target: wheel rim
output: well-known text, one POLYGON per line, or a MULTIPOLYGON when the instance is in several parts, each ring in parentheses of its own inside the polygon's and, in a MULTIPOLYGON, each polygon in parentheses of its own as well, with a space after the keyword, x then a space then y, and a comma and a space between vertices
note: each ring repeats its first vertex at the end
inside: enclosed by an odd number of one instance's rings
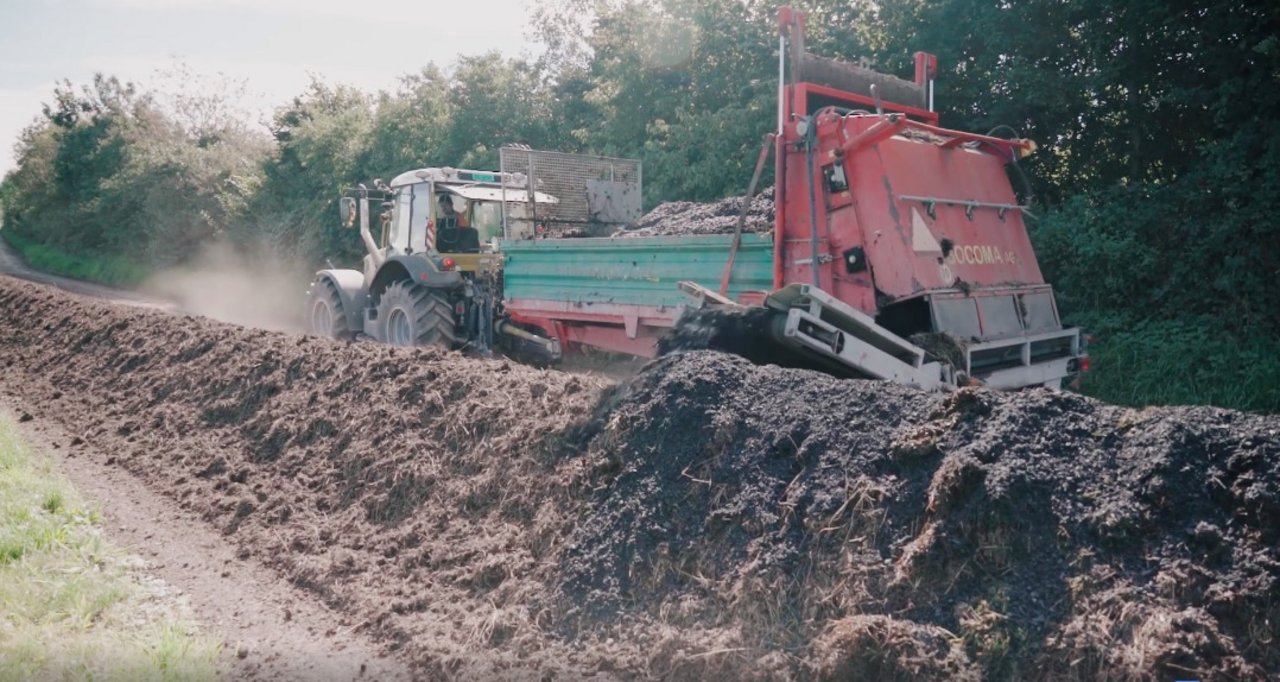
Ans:
POLYGON ((318 335, 325 336, 331 336, 333 328, 333 313, 327 301, 321 300, 317 300, 312 310, 311 325, 313 332, 318 335))
POLYGON ((389 315, 387 324, 388 342, 397 346, 409 346, 413 344, 412 326, 408 315, 403 308, 395 308, 389 315))

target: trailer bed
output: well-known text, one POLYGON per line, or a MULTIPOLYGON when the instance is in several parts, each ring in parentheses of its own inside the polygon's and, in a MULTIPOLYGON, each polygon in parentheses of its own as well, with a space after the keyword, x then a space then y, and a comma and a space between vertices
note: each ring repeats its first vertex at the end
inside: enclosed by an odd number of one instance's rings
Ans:
MULTIPOLYGON (((577 343, 649 357, 655 354, 656 339, 673 325, 691 299, 681 293, 679 282, 691 281, 711 290, 718 290, 731 247, 733 235, 709 235, 522 240, 504 242, 504 305, 519 320, 554 331, 567 344, 577 343)), ((771 290, 773 283, 773 241, 769 235, 743 234, 729 282, 728 297, 741 301, 771 290)))

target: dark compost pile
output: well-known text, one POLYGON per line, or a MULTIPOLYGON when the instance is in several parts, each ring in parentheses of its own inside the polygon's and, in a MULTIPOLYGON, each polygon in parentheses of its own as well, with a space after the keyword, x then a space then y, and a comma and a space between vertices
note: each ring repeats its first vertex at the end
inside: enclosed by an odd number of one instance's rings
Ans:
POLYGON ((672 353, 622 384, 445 352, 330 342, 89 301, 33 285, 0 280, 0 387, 87 444, 221 529, 244 556, 324 598, 350 625, 405 657, 426 679, 1025 679, 1274 679, 1279 676, 1280 418, 1205 408, 1124 409, 1044 389, 1007 394, 972 388, 946 395, 771 366, 712 351, 672 353))

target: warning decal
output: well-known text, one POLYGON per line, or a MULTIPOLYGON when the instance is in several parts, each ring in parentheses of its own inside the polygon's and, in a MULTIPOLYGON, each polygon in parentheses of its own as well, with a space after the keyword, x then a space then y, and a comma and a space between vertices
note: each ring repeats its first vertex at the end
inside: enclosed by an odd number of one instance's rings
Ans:
POLYGON ((917 209, 912 208, 912 242, 913 250, 919 253, 941 253, 941 246, 919 213, 917 209))

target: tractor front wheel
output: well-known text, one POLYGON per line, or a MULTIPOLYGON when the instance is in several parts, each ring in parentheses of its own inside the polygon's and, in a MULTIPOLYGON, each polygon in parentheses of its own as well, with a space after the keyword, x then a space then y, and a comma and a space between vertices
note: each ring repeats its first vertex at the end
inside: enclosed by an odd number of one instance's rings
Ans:
POLYGON ((381 340, 394 346, 440 346, 447 349, 452 347, 456 341, 455 321, 452 306, 442 292, 407 281, 392 283, 381 296, 377 308, 377 315, 381 340))
POLYGON ((318 278, 309 287, 304 313, 304 322, 307 334, 338 339, 351 339, 354 335, 348 326, 340 295, 335 285, 328 278, 318 278))

